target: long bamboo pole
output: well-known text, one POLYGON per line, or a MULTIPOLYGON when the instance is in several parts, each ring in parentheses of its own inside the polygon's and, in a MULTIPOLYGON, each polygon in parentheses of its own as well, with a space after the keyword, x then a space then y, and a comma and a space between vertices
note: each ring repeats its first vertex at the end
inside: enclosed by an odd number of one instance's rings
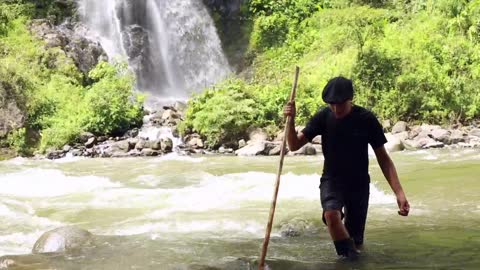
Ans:
MULTIPOLYGON (((280 181, 281 173, 282 171, 286 145, 287 135, 288 131, 290 128, 291 120, 289 115, 286 120, 284 135, 281 147, 280 160, 276 179, 273 197, 270 210, 268 223, 267 224, 265 236, 263 243, 261 256, 258 270, 264 270, 265 264, 265 259, 268 247, 273 221, 276 204, 280 181)), ((300 70, 298 65, 295 70, 295 76, 290 96, 290 102, 294 101, 295 97, 299 73, 300 70)))

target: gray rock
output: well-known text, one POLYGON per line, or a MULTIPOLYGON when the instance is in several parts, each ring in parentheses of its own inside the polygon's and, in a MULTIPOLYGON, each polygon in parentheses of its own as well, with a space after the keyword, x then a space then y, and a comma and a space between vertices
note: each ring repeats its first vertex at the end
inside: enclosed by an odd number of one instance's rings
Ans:
POLYGON ((142 139, 139 139, 134 148, 139 151, 140 151, 145 148, 146 148, 146 141, 142 139))
POLYGON ((87 142, 90 138, 95 137, 94 134, 93 134, 89 132, 82 132, 79 136, 78 141, 79 139, 79 142, 83 144, 87 142))
POLYGON ((127 131, 124 135, 124 137, 130 138, 134 138, 138 136, 139 132, 139 129, 138 128, 134 128, 132 129, 127 131))
POLYGON ((314 147, 316 151, 317 154, 319 154, 323 153, 323 149, 321 144, 312 144, 312 147, 314 147))
POLYGON ((141 150, 141 156, 158 156, 159 152, 157 151, 155 151, 149 148, 145 148, 141 150))
POLYGON ((473 129, 469 132, 469 136, 480 137, 480 130, 479 128, 475 128, 473 129))
POLYGON ((85 230, 74 227, 62 227, 47 232, 42 235, 35 243, 32 252, 33 254, 50 253, 56 253, 69 252, 77 250, 84 247, 90 246, 93 242, 93 235, 89 232, 85 230))
POLYGON ((73 149, 71 153, 74 157, 82 156, 83 155, 83 151, 80 149, 73 149))
POLYGON ((110 146, 110 149, 114 152, 121 152, 126 153, 131 149, 128 141, 119 141, 114 143, 113 142, 110 146))
POLYGON ((84 37, 77 37, 70 40, 69 44, 63 49, 66 51, 67 56, 71 57, 80 71, 87 75, 100 61, 105 61, 108 59, 103 49, 99 43, 90 40, 84 37))
POLYGON ((199 148, 204 148, 204 144, 202 139, 201 139, 200 135, 196 134, 189 134, 185 139, 186 144, 190 147, 194 149, 199 148))
POLYGON ((162 120, 166 123, 174 123, 176 119, 180 119, 181 117, 181 115, 173 110, 165 110, 162 115, 162 120))
POLYGON ((408 131, 404 131, 404 132, 397 133, 393 135, 392 133, 392 135, 401 140, 402 141, 403 141, 409 138, 409 134, 408 131))
POLYGON ((291 151, 287 154, 292 155, 315 155, 317 154, 316 149, 311 143, 308 143, 299 149, 295 151, 291 151))
POLYGON ((236 151, 235 152, 236 155, 241 156, 253 156, 262 155, 264 152, 266 148, 266 142, 264 141, 257 141, 246 145, 246 146, 241 148, 236 151))
POLYGON ((240 139, 242 140, 239 140, 238 144, 238 148, 242 148, 242 147, 246 146, 246 143, 244 139, 240 139))
MULTIPOLYGON (((268 155, 271 156, 280 155, 281 151, 281 144, 278 144, 268 152, 268 155)), ((286 153, 288 152, 288 148, 286 146, 285 149, 286 153)))
POLYGON ((165 138, 161 139, 161 150, 166 153, 172 152, 173 148, 173 141, 169 138, 165 138))
POLYGON ((322 142, 322 140, 321 135, 319 135, 315 137, 312 139, 312 144, 321 144, 322 142))
POLYGON ((480 137, 472 136, 471 135, 469 139, 468 146, 466 147, 471 147, 476 148, 480 147, 480 137))
POLYGON ((427 138, 431 138, 431 131, 427 130, 421 130, 420 133, 414 138, 418 140, 419 139, 427 138))
POLYGON ((234 150, 231 148, 226 148, 223 146, 221 146, 218 150, 219 153, 222 154, 229 154, 234 153, 234 150))
POLYGON ((407 123, 403 121, 400 121, 396 123, 392 128, 392 129, 391 133, 394 134, 402 132, 407 131, 407 123))
MULTIPOLYGON (((387 139, 387 143, 385 145, 385 149, 389 152, 395 152, 404 150, 405 147, 404 146, 401 140, 396 136, 389 133, 385 134, 385 135, 387 139)), ((401 133, 396 133, 399 134, 401 133)))
POLYGON ((99 136, 98 138, 97 136, 97 141, 98 143, 102 143, 108 140, 108 137, 104 136, 99 136))
POLYGON ((126 27, 123 33, 124 38, 123 39, 125 49, 130 61, 130 63, 138 68, 140 68, 145 61, 149 61, 146 58, 148 55, 149 36, 147 30, 140 26, 141 25, 130 25, 126 27))
POLYGON ((154 150, 161 150, 161 140, 154 140, 156 141, 152 141, 151 144, 151 148, 154 150))
POLYGON ((305 232, 313 227, 312 223, 302 219, 298 218, 295 218, 287 222, 283 222, 280 224, 280 228, 281 234, 283 237, 297 237, 303 235, 305 232))
POLYGON ((58 47, 62 49, 68 57, 70 57, 81 72, 82 71, 86 76, 101 60, 106 61, 107 59, 106 53, 98 42, 88 39, 86 33, 86 27, 79 23, 67 23, 57 26, 54 25, 49 21, 45 19, 32 20, 29 28, 32 34, 38 38, 44 40, 47 48, 54 47, 58 47))
POLYGON ((176 111, 182 113, 183 115, 183 113, 187 108, 187 104, 183 102, 177 101, 176 101, 173 106, 176 111))
POLYGON ((442 148, 444 147, 444 143, 435 141, 435 140, 429 137, 425 137, 417 140, 416 141, 418 146, 416 147, 419 148, 425 149, 432 148, 442 148))
POLYGON ((460 130, 453 130, 451 133, 450 139, 450 143, 452 144, 456 144, 462 142, 462 143, 465 142, 465 134, 460 130))
POLYGON ((445 146, 444 143, 435 141, 435 140, 429 137, 425 137, 423 138, 417 138, 413 140, 408 139, 404 141, 403 142, 404 145, 406 149, 411 150, 421 149, 434 148, 441 148, 445 146))
POLYGON ((431 131, 432 138, 438 141, 448 144, 450 143, 450 131, 447 130, 442 128, 438 128, 440 129, 435 129, 431 131))
POLYGON ((47 159, 52 159, 50 160, 59 159, 65 157, 65 152, 63 150, 49 149, 46 151, 46 155, 45 155, 47 159))
POLYGON ((422 130, 423 129, 419 126, 415 126, 411 128, 408 136, 408 139, 411 140, 418 136, 422 130))
POLYGON ((129 149, 134 149, 139 141, 142 139, 138 138, 130 138, 128 139, 127 140, 127 141, 129 145, 129 149))
POLYGON ((438 125, 431 125, 427 124, 423 124, 419 127, 423 130, 421 131, 427 131, 431 134, 432 131, 437 129, 441 129, 442 128, 438 125))
POLYGON ((62 147, 62 151, 66 153, 70 151, 71 149, 72 151, 72 147, 69 145, 67 144, 62 147))
POLYGON ((87 142, 84 144, 86 148, 92 148, 95 144, 97 142, 96 137, 92 137, 90 138, 89 138, 87 142))

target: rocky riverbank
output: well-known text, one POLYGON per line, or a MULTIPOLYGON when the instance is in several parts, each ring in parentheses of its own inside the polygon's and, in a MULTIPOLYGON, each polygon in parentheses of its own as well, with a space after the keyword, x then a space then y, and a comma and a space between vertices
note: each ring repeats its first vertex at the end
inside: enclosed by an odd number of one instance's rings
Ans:
MULTIPOLYGON (((146 157, 163 155, 168 153, 175 152, 181 155, 195 155, 213 154, 247 156, 272 156, 279 155, 284 131, 279 131, 275 138, 269 137, 266 131, 258 128, 250 130, 247 138, 239 138, 237 144, 222 145, 217 149, 208 149, 200 135, 196 133, 188 134, 182 137, 177 133, 177 126, 184 118, 186 104, 179 102, 169 106, 165 106, 156 111, 146 112, 143 127, 130 130, 120 137, 96 136, 90 133, 83 133, 75 144, 66 145, 61 149, 49 149, 45 156, 38 155, 37 157, 45 157, 49 159, 56 159, 68 156, 78 156, 100 158, 131 157, 146 157)), ((402 121, 398 122, 391 126, 388 120, 383 123, 388 142, 385 147, 389 152, 435 148, 480 148, 480 129, 477 125, 468 126, 442 127, 438 125, 411 125, 402 121)), ((297 151, 287 151, 287 155, 315 155, 322 154, 321 137, 319 136, 297 151)), ((300 130, 304 127, 298 126, 296 130, 300 130)))

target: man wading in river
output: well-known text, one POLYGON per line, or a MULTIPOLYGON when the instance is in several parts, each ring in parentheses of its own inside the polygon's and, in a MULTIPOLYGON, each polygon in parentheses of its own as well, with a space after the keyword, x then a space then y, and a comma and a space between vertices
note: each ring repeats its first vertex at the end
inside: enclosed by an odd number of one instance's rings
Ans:
POLYGON ((398 214, 406 217, 409 212, 409 204, 399 181, 395 167, 384 147, 387 141, 381 125, 373 113, 359 106, 352 104, 353 94, 353 88, 352 81, 342 77, 337 77, 330 80, 325 87, 322 94, 322 98, 329 106, 321 110, 314 115, 302 131, 296 134, 294 121, 296 110, 294 102, 289 102, 284 109, 285 116, 290 116, 291 121, 290 128, 287 132, 287 140, 290 151, 294 151, 300 148, 315 137, 321 134, 324 159, 323 173, 320 182, 320 194, 323 211, 323 220, 327 226, 338 255, 352 258, 357 256, 364 241, 364 232, 368 207, 370 178, 368 172, 368 143, 373 148, 379 164, 385 177, 396 196, 399 209, 398 214))

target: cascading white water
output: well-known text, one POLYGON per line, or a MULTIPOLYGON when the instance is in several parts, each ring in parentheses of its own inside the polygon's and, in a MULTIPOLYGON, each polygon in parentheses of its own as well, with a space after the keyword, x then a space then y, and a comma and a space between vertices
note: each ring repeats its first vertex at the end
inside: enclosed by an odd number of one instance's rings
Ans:
POLYGON ((137 74, 138 89, 149 92, 154 98, 171 99, 186 99, 190 92, 198 91, 211 85, 229 74, 230 69, 221 47, 221 43, 217 35, 213 21, 201 0, 178 0, 174 1, 162 0, 78 0, 80 17, 89 28, 93 36, 99 40, 110 59, 126 59, 137 74))

